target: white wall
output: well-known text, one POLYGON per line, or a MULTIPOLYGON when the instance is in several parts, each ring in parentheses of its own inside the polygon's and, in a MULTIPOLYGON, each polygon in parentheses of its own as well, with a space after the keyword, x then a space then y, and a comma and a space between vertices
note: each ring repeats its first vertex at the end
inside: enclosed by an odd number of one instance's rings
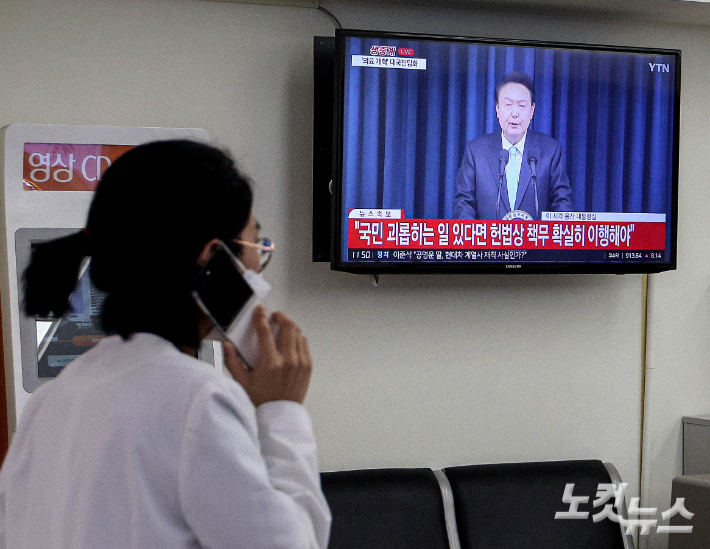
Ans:
POLYGON ((683 68, 681 122, 678 271, 652 277, 649 287, 649 336, 648 419, 645 438, 644 487, 645 499, 660 508, 667 509, 671 503, 670 482, 682 469, 682 416, 710 415, 710 337, 710 315, 708 309, 710 294, 710 260, 701 243, 707 233, 705 222, 709 186, 706 174, 710 168, 708 128, 710 117, 703 103, 710 88, 710 64, 706 54, 710 49, 710 34, 707 28, 683 33, 679 46, 683 48, 683 68))
MULTIPOLYGON (((317 365, 308 401, 319 440, 322 470, 396 466, 442 466, 489 462, 597 458, 613 462, 638 493, 641 407, 641 276, 386 276, 375 289, 366 277, 331 272, 327 265, 310 262, 312 103, 312 36, 333 34, 332 21, 319 10, 182 0, 2 0, 0 7, 0 125, 16 122, 201 127, 232 151, 257 184, 256 214, 279 248, 268 275, 277 287, 272 304, 294 315, 308 335, 317 365)), ((651 276, 648 415, 646 439, 644 504, 668 508, 671 478, 680 472, 680 418, 685 414, 710 412, 710 379, 704 363, 708 352, 708 257, 694 242, 705 234, 705 180, 708 167, 706 90, 710 87, 710 38, 707 29, 638 25, 624 21, 586 21, 456 10, 370 6, 340 2, 327 4, 346 27, 677 48, 684 50, 680 190, 679 271, 651 276)), ((663 548, 663 538, 652 543, 663 548)))

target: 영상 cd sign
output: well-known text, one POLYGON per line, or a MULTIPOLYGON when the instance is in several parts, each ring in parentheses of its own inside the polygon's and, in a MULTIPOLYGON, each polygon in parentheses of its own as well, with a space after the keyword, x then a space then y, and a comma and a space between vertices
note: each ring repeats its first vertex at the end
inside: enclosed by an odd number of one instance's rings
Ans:
POLYGON ((332 269, 363 273, 481 272, 652 273, 676 268, 676 245, 680 77, 680 51, 340 30, 335 39, 335 91, 334 200, 332 269))

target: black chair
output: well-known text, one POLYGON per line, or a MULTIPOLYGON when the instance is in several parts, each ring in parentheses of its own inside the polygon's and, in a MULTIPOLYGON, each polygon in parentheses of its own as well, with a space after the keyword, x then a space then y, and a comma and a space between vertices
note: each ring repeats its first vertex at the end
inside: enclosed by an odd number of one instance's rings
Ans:
POLYGON ((333 517, 329 549, 449 549, 449 544, 440 487, 434 472, 430 469, 376 469, 322 473, 321 478, 323 491, 330 506, 333 517))
POLYGON ((671 501, 673 505, 683 497, 685 510, 695 515, 690 519, 685 518, 681 514, 677 514, 670 518, 670 526, 674 528, 692 527, 692 532, 686 533, 671 531, 669 535, 668 549, 708 549, 710 545, 710 474, 698 474, 696 475, 683 475, 675 477, 672 482, 672 492, 671 501))
MULTIPOLYGON (((601 507, 593 508, 598 485, 621 482, 612 465, 595 460, 585 461, 571 461, 478 465, 447 468, 443 470, 450 483, 453 496, 458 535, 462 549, 633 549, 633 539, 622 531, 620 524, 607 519, 594 523, 591 516, 601 511, 601 507), (586 519, 555 519, 556 512, 570 511, 570 505, 561 501, 567 483, 575 483, 573 496, 589 496, 588 503, 579 505, 578 510, 590 513, 586 519)), ((625 504, 621 513, 625 517, 625 504)))

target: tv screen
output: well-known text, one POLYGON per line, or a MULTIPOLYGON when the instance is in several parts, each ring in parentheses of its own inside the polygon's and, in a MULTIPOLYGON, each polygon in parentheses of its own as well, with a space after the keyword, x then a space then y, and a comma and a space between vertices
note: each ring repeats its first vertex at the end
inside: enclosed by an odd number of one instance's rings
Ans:
POLYGON ((335 114, 333 242, 331 268, 358 273, 431 272, 507 272, 652 273, 676 268, 676 244, 680 71, 680 51, 344 30, 335 30, 335 114))

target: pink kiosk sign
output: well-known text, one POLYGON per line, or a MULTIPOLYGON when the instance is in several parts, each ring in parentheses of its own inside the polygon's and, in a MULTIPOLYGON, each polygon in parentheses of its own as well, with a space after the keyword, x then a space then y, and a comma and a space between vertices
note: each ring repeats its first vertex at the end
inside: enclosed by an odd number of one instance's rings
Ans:
POLYGON ((109 145, 54 143, 24 143, 23 188, 28 191, 94 191, 105 170, 121 155, 131 149, 135 145, 109 145))

